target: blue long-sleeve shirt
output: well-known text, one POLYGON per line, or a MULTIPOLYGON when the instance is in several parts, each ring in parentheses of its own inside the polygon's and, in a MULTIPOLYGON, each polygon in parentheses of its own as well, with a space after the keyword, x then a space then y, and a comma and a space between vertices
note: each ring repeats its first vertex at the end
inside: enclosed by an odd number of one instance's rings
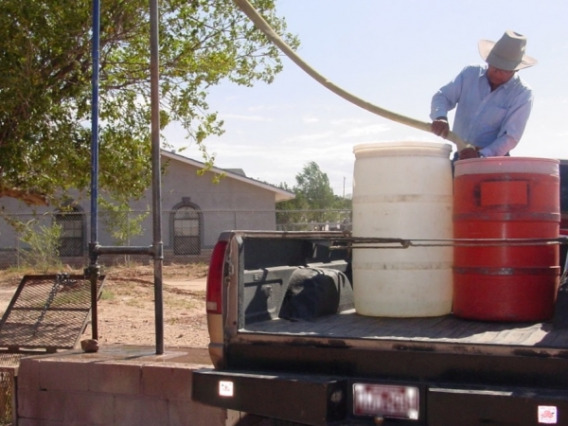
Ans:
POLYGON ((432 120, 442 117, 447 117, 449 111, 456 109, 452 130, 466 142, 481 148, 480 153, 484 156, 501 156, 506 154, 516 146, 521 138, 531 111, 533 99, 532 89, 515 73, 511 79, 492 92, 486 75, 488 66, 466 66, 455 79, 438 90, 432 99, 430 116, 432 120))

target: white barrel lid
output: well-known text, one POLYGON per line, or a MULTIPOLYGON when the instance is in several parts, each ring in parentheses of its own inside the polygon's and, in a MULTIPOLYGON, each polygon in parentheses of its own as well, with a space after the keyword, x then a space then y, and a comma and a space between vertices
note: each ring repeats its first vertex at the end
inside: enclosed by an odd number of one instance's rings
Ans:
POLYGON ((396 156, 424 156, 445 157, 449 159, 449 155, 452 149, 450 143, 409 141, 397 141, 393 142, 381 142, 355 145, 353 149, 356 158, 371 157, 396 156))
POLYGON ((517 157, 502 156, 498 157, 490 157, 459 160, 455 162, 455 168, 454 177, 465 175, 495 173, 519 173, 536 174, 559 175, 559 160, 553 159, 530 157, 517 157))

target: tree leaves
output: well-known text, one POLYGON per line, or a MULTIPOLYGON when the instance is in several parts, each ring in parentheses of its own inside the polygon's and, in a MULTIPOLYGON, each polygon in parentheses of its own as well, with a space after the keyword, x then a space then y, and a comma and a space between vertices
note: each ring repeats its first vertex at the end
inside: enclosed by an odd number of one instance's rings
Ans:
POLYGON ((285 184, 281 185, 282 189, 295 192, 295 199, 278 203, 277 222, 280 226, 289 230, 311 230, 315 227, 319 229, 330 223, 338 223, 346 219, 345 213, 351 209, 351 201, 334 195, 327 174, 322 171, 316 162, 312 161, 305 165, 302 171, 295 176, 297 184, 292 190, 285 184))
MULTIPOLYGON (((17 194, 24 200, 55 200, 55 195, 71 188, 87 190, 90 178, 91 62, 92 0, 1 0, 0 5, 0 187, 0 197, 17 194)), ((207 104, 208 89, 224 80, 251 87, 258 81, 271 82, 282 67, 278 51, 229 0, 165 0, 160 2, 160 23, 161 127, 174 120, 181 122, 187 131, 187 143, 201 146, 207 159, 206 150, 203 145, 209 135, 222 135, 222 120, 207 104)), ((100 62, 100 186, 118 199, 139 196, 150 183, 150 88, 149 13, 147 0, 108 0, 101 3, 100 62)), ((254 4, 280 33, 285 33, 285 20, 275 17, 274 0, 258 0, 254 4)), ((296 47, 298 42, 292 35, 285 34, 288 43, 296 47)))

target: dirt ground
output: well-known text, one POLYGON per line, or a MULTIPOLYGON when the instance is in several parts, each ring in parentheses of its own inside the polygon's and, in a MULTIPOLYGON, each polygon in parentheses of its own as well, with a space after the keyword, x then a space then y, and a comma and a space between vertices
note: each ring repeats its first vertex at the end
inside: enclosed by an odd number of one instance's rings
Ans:
MULTIPOLYGON (((118 266, 102 269, 105 276, 103 291, 98 306, 98 340, 100 346, 118 344, 156 346, 155 321, 154 285, 154 270, 152 265, 133 265, 131 266, 118 266)), ((205 310, 205 279, 207 272, 207 264, 163 265, 163 297, 164 345, 166 349, 181 348, 206 348, 209 341, 207 330, 205 310)), ((33 272, 27 271, 0 271, 0 315, 3 314, 24 274, 33 272)), ((89 324, 81 339, 90 338, 92 332, 89 324)), ((76 273, 82 272, 69 270, 63 272, 76 273)))

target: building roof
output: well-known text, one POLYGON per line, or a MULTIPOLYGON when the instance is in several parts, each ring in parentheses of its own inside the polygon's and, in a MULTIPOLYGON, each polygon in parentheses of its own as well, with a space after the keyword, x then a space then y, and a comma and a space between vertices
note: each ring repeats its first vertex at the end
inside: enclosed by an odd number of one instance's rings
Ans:
MULTIPOLYGON (((236 180, 273 192, 275 197, 275 202, 287 201, 295 198, 295 194, 293 192, 287 191, 270 184, 266 183, 247 177, 242 169, 222 169, 214 166, 209 169, 210 172, 220 174, 224 174, 227 178, 236 180)), ((206 168, 206 164, 202 162, 189 158, 174 152, 167 151, 162 149, 161 152, 162 156, 168 158, 202 169, 206 168)))

